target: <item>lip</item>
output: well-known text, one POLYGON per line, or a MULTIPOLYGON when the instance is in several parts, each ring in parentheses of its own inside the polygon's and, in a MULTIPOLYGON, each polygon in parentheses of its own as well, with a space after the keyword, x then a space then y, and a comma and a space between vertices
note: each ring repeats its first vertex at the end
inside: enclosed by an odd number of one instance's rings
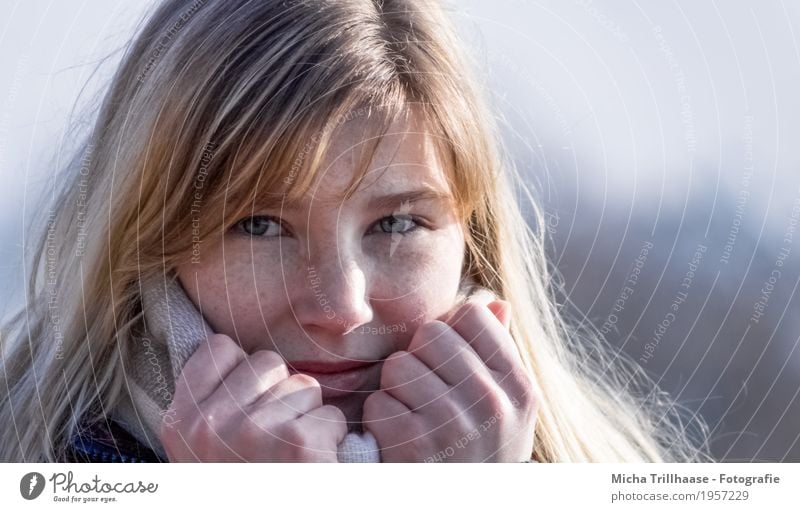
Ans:
POLYGON ((320 384, 323 398, 343 396, 359 390, 366 384, 371 376, 371 370, 380 362, 349 361, 334 363, 315 361, 296 361, 287 363, 290 373, 303 373, 316 379, 320 384))
POLYGON ((367 366, 370 366, 376 362, 360 361, 355 360, 353 361, 331 362, 317 361, 308 361, 302 360, 287 363, 289 366, 302 373, 311 372, 321 374, 327 374, 340 373, 367 366))

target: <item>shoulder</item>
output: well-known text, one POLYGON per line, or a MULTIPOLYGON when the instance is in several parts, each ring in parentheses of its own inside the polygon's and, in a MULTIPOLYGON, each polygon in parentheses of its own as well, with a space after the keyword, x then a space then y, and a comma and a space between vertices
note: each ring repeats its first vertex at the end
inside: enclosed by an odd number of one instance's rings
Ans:
POLYGON ((79 433, 71 439, 67 447, 64 462, 169 462, 160 458, 153 450, 141 443, 116 422, 110 419, 96 422, 80 429, 79 433))

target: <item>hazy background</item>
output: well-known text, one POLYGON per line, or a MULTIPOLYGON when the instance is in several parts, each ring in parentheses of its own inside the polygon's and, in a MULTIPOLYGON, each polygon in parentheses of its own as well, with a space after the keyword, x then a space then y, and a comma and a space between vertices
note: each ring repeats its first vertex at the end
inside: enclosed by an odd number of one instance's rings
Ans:
MULTIPOLYGON (((726 460, 800 461, 800 302, 796 294, 800 278, 800 233, 788 242, 784 235, 800 212, 800 3, 785 1, 529 1, 472 1, 454 3, 455 14, 487 80, 509 151, 546 208, 553 261, 563 275, 569 298, 618 345, 637 359, 653 352, 643 365, 660 384, 710 424, 714 456, 726 460), (639 264, 641 275, 631 291, 622 292, 644 246, 653 246, 639 264), (706 247, 688 286, 682 286, 698 246, 706 247), (773 287, 760 318, 753 315, 766 282, 773 287), (772 284, 767 281, 775 268, 782 273, 772 284), (675 312, 670 304, 683 298, 675 312), (779 254, 788 256, 776 267, 779 254)), ((152 2, 119 1, 1 1, 0 39, 0 290, 0 314, 19 303, 23 274, 20 245, 25 237, 24 221, 74 144, 75 136, 65 132, 68 122, 87 127, 92 118, 85 109, 102 89, 136 23, 152 2)))

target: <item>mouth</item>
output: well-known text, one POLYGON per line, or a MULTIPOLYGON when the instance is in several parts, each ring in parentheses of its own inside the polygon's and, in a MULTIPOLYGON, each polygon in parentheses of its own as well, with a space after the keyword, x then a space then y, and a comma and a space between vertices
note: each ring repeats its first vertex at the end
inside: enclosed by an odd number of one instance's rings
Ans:
POLYGON ((360 390, 373 379, 375 371, 382 361, 369 362, 359 361, 331 362, 309 361, 286 362, 291 374, 300 373, 313 377, 320 383, 323 399, 347 395, 360 390))

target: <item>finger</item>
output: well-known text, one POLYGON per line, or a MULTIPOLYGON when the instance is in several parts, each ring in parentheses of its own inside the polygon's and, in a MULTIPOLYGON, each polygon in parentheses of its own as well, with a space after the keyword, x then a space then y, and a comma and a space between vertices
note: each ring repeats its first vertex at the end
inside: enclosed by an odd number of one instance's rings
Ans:
POLYGON ((405 351, 400 351, 392 354, 384 361, 381 373, 381 389, 403 403, 408 409, 416 411, 428 406, 447 393, 450 389, 446 383, 430 368, 413 354, 405 351))
POLYGON ((362 422, 363 428, 373 434, 380 442, 382 438, 379 433, 385 429, 396 423, 397 419, 413 413, 408 407, 385 391, 379 390, 370 394, 365 401, 363 408, 362 422))
POLYGON ((507 329, 487 306, 476 303, 469 303, 461 307, 457 314, 453 317, 451 326, 474 350, 487 367, 504 374, 510 372, 522 362, 513 339, 507 329))
POLYGON ((329 404, 326 404, 309 411, 301 416, 297 420, 304 428, 315 429, 332 434, 332 437, 324 436, 323 439, 330 439, 332 442, 329 447, 333 449, 335 456, 336 448, 344 439, 348 432, 346 416, 339 408, 329 404))
POLYGON ((480 287, 468 296, 463 296, 459 295, 453 307, 445 313, 436 318, 436 319, 445 323, 450 324, 454 317, 459 314, 459 310, 465 305, 469 303, 478 303, 487 305, 492 302, 497 300, 496 294, 487 288, 480 287))
POLYGON ((488 370, 478 355, 460 335, 447 324, 437 321, 427 323, 420 327, 412 338, 408 350, 418 358, 440 377, 448 386, 455 387, 462 386, 471 375, 479 374, 487 377, 491 377, 488 370))
POLYGON ((279 382, 289 377, 289 372, 282 357, 274 351, 266 350, 260 350, 244 358, 225 378, 210 396, 208 400, 218 403, 223 403, 227 402, 241 408, 247 406, 261 397, 266 391, 279 382))
POLYGON ((188 359, 177 380, 173 403, 185 405, 196 405, 211 395, 228 374, 236 368, 246 355, 236 342, 226 335, 215 334, 208 337, 207 342, 202 342, 194 354, 188 359))
POLYGON ((256 422, 260 419, 270 425, 274 425, 293 420, 323 405, 320 385, 316 379, 304 374, 294 374, 274 385, 257 400, 248 407, 248 413, 256 422))

